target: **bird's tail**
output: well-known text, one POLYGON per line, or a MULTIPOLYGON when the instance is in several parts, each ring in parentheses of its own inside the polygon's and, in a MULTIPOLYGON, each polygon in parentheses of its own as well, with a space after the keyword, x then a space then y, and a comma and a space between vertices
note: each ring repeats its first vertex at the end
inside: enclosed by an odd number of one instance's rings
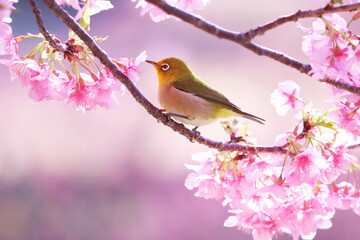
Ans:
POLYGON ((265 119, 259 117, 245 112, 241 111, 239 112, 238 112, 241 117, 254 121, 261 124, 264 124, 265 120, 265 119))

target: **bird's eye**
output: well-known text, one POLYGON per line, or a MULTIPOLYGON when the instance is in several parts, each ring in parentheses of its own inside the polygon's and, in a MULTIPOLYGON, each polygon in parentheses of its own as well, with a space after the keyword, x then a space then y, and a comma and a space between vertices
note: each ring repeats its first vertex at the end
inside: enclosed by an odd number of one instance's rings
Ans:
POLYGON ((167 71, 170 67, 171 66, 167 63, 165 63, 161 65, 161 69, 164 71, 167 71))

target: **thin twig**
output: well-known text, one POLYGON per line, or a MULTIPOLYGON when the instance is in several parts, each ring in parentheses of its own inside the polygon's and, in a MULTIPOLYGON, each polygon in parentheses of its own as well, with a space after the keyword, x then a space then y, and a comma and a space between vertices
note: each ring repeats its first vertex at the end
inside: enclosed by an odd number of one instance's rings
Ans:
POLYGON ((300 10, 295 13, 285 16, 279 18, 256 28, 243 33, 245 39, 251 40, 252 39, 256 36, 263 35, 265 32, 275 28, 285 23, 291 22, 293 21, 295 22, 302 18, 319 17, 325 14, 340 12, 354 11, 360 8, 360 3, 356 3, 354 4, 344 5, 336 7, 325 7, 313 10, 309 10, 303 11, 300 10))
POLYGON ((44 37, 46 41, 50 44, 50 46, 57 50, 57 51, 64 52, 66 51, 66 49, 62 44, 58 44, 53 38, 50 34, 46 29, 44 25, 43 21, 41 17, 41 13, 34 0, 29 0, 30 5, 35 16, 36 20, 38 26, 40 31, 44 37))
POLYGON ((354 144, 348 145, 347 147, 349 150, 353 150, 360 147, 360 143, 356 143, 354 144))
POLYGON ((160 122, 169 127, 174 131, 186 137, 191 141, 195 141, 208 147, 217 149, 220 151, 243 151, 255 153, 257 152, 278 153, 286 153, 287 150, 279 146, 256 146, 224 143, 205 138, 187 128, 182 124, 176 122, 166 115, 162 113, 162 111, 157 108, 147 99, 140 92, 135 86, 117 67, 111 60, 106 53, 102 50, 88 33, 84 31, 70 15, 53 0, 42 0, 56 15, 58 17, 86 44, 96 57, 100 60, 103 65, 107 67, 116 78, 125 85, 136 101, 144 107, 150 115, 151 115, 160 122))
POLYGON ((335 86, 336 88, 345 90, 356 95, 360 96, 360 88, 340 81, 335 80, 328 78, 324 78, 326 79, 321 79, 318 81, 322 82, 335 86))
POLYGON ((242 45, 249 49, 255 53, 259 55, 263 55, 271 58, 288 66, 296 69, 300 72, 303 73, 308 74, 312 67, 308 64, 304 64, 282 53, 259 45, 252 42, 247 42, 242 45))

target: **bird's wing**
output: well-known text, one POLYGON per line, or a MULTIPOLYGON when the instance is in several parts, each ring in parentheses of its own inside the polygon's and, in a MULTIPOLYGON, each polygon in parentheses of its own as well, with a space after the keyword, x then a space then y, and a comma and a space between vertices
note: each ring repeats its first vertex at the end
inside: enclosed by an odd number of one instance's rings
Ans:
POLYGON ((192 80, 185 80, 177 81, 173 82, 173 86, 177 89, 186 92, 194 94, 194 95, 202 98, 208 100, 223 104, 231 108, 232 108, 236 109, 240 111, 240 110, 237 106, 232 103, 222 94, 211 88, 204 83, 196 79, 192 80))
POLYGON ((261 118, 251 114, 244 112, 238 107, 234 104, 229 101, 224 95, 211 88, 204 83, 199 80, 195 79, 193 80, 185 80, 177 81, 173 82, 173 85, 176 89, 193 94, 204 99, 215 102, 219 104, 223 105, 223 107, 228 109, 239 114, 243 117, 259 123, 264 124, 265 120, 261 118))

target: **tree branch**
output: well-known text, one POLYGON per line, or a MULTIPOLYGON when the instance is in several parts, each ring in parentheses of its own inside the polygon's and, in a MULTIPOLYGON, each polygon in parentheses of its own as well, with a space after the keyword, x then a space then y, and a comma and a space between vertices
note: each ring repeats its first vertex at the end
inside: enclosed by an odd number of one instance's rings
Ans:
POLYGON ((282 53, 256 44, 250 41, 246 43, 241 44, 244 46, 260 56, 263 55, 271 58, 286 65, 296 69, 297 70, 302 73, 308 74, 312 67, 308 64, 304 64, 282 53))
POLYGON ((223 28, 209 22, 201 18, 181 10, 172 6, 168 4, 162 0, 145 0, 148 2, 162 9, 166 13, 170 15, 174 16, 214 36, 232 41, 241 45, 259 55, 264 55, 293 68, 294 68, 302 73, 308 73, 311 68, 309 65, 301 63, 301 62, 289 57, 283 53, 278 52, 250 42, 251 39, 246 36, 246 34, 238 32, 234 32, 223 28))
POLYGON ((203 137, 187 128, 182 124, 177 123, 168 116, 164 114, 147 99, 142 94, 135 86, 117 67, 108 56, 97 44, 88 33, 84 31, 70 15, 53 0, 42 0, 56 15, 58 17, 86 44, 96 57, 100 60, 102 64, 108 68, 111 72, 129 91, 138 103, 144 107, 148 113, 154 117, 159 122, 169 127, 174 131, 184 136, 191 141, 195 141, 208 147, 217 149, 220 151, 242 151, 255 153, 259 152, 276 153, 286 153, 286 149, 280 146, 257 146, 226 143, 211 140, 203 137))
POLYGON ((36 4, 34 0, 29 0, 30 5, 35 16, 37 24, 41 33, 44 37, 46 41, 50 44, 50 46, 57 50, 57 51, 64 52, 66 51, 66 49, 62 44, 58 44, 53 38, 50 34, 46 29, 44 25, 43 21, 41 17, 41 13, 36 4))

